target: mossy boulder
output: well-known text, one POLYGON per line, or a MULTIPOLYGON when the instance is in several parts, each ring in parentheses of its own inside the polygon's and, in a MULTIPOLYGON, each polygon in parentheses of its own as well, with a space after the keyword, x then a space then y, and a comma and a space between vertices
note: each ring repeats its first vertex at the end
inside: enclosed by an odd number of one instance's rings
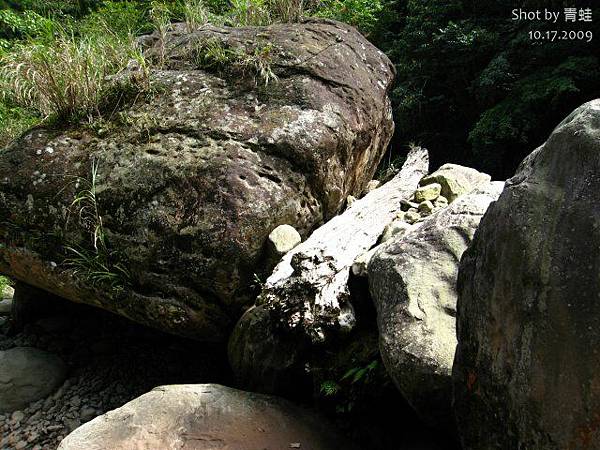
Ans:
MULTIPOLYGON (((269 233, 279 225, 290 224, 305 237, 316 225, 338 213, 349 195, 360 195, 370 181, 393 133, 389 92, 395 70, 387 58, 353 28, 333 21, 312 20, 297 24, 283 24, 262 28, 217 28, 209 25, 191 33, 178 24, 164 39, 152 34, 140 40, 149 59, 156 62, 149 70, 150 89, 127 106, 110 110, 92 126, 76 124, 32 129, 0 153, 0 272, 70 300, 95 305, 163 330, 203 340, 222 341, 254 296, 253 279, 267 266, 264 247, 269 233), (207 56, 209 48, 223 48, 230 57, 218 64, 207 56), (73 205, 93 187, 94 196, 73 205)), ((131 64, 132 75, 140 76, 139 68, 131 64)))

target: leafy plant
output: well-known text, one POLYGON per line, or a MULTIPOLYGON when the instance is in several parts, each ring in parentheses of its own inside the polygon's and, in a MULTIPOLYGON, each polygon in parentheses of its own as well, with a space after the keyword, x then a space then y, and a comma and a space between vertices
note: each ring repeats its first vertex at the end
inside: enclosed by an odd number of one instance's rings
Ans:
POLYGON ((152 25, 149 21, 149 14, 146 8, 142 7, 138 2, 125 0, 127 1, 110 1, 102 3, 98 8, 85 17, 74 27, 76 32, 81 36, 101 35, 110 34, 126 39, 152 30, 152 25))
POLYGON ((163 66, 165 59, 165 48, 167 32, 170 26, 171 11, 165 3, 161 1, 153 0, 151 3, 150 16, 151 22, 158 35, 159 41, 159 56, 158 65, 163 66))
POLYGON ((40 119, 38 115, 24 108, 14 106, 0 101, 0 148, 1 148, 9 144, 12 140, 20 135, 25 131, 38 123, 40 119))
POLYGON ((322 396, 332 398, 337 398, 336 412, 340 413, 350 413, 354 407, 356 401, 360 396, 360 391, 364 389, 377 378, 377 373, 380 368, 380 363, 379 359, 375 359, 364 366, 356 366, 347 370, 339 380, 326 380, 321 382, 319 391, 322 396))
POLYGON ((374 30, 378 23, 381 14, 384 8, 384 3, 380 0, 323 0, 315 11, 316 16, 338 20, 357 27, 366 34, 374 30))
POLYGON ((183 12, 186 25, 188 32, 191 32, 206 24, 211 17, 211 15, 203 0, 185 0, 183 4, 183 12))
POLYGON ((261 26, 271 24, 271 19, 268 7, 268 5, 265 0, 231 0, 231 7, 228 13, 232 26, 261 26))
POLYGON ((97 192, 98 162, 93 159, 90 180, 79 177, 76 178, 75 184, 84 188, 77 193, 70 207, 70 213, 76 213, 79 224, 89 236, 88 245, 64 246, 70 256, 64 262, 67 267, 73 270, 73 274, 81 276, 88 281, 95 287, 103 285, 111 287, 113 291, 119 291, 129 284, 130 278, 130 273, 122 263, 118 262, 121 258, 118 252, 110 249, 101 214, 98 207, 97 192))
POLYGON ((6 39, 28 37, 30 38, 51 36, 56 27, 56 23, 49 19, 31 10, 20 12, 9 9, 0 9, 0 35, 6 39))
POLYGON ((323 382, 322 381, 320 388, 320 393, 323 395, 327 397, 331 397, 337 395, 342 389, 342 387, 335 381, 331 380, 327 380, 323 382))

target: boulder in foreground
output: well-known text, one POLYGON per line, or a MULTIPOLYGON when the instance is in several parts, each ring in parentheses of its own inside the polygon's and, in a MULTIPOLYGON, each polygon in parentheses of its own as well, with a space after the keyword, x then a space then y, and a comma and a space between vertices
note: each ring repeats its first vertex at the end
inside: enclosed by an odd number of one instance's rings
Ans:
POLYGON ((600 443, 600 237, 600 100, 594 100, 578 108, 557 127, 546 142, 524 160, 496 203, 491 206, 481 222, 472 245, 465 253, 460 267, 457 329, 458 345, 453 372, 455 412, 464 450, 514 449, 533 450, 599 450, 600 443))
POLYGON ((314 412, 295 406, 285 400, 259 394, 245 392, 214 384, 197 385, 178 385, 158 387, 121 407, 96 418, 77 429, 62 441, 57 450, 79 450, 84 449, 107 450, 181 450, 231 449, 236 450, 280 450, 294 448, 305 450, 321 450, 354 449, 354 445, 334 431, 331 426, 314 412))

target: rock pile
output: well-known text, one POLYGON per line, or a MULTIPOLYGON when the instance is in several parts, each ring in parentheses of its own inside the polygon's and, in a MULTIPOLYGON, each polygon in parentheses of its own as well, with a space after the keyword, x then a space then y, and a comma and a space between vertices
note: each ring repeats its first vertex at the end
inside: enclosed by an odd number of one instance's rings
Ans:
MULTIPOLYGON (((470 192, 478 187, 483 186, 491 181, 491 177, 474 169, 454 164, 445 164, 436 171, 421 180, 418 188, 410 200, 402 202, 403 212, 398 215, 398 220, 413 224, 421 221, 426 217, 446 207, 460 196, 470 192)), ((382 240, 387 240, 391 235, 387 232, 382 240)))

